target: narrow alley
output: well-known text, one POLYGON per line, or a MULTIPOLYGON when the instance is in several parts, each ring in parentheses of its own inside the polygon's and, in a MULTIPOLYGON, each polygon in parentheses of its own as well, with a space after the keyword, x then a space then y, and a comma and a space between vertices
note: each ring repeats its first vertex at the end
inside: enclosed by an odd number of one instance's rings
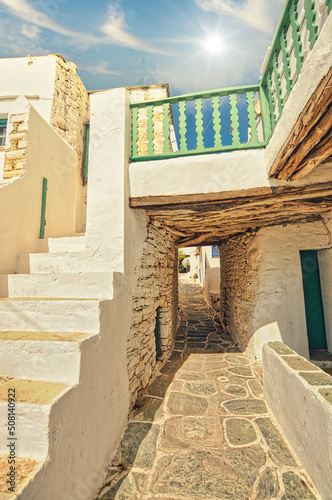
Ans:
POLYGON ((270 500, 312 500, 321 498, 315 493, 313 486, 282 436, 263 397, 261 364, 251 364, 228 335, 224 333, 219 317, 206 303, 200 285, 181 281, 180 289, 181 322, 173 353, 131 413, 128 426, 116 464, 110 468, 107 478, 98 496, 98 500, 189 500, 193 499, 270 500))

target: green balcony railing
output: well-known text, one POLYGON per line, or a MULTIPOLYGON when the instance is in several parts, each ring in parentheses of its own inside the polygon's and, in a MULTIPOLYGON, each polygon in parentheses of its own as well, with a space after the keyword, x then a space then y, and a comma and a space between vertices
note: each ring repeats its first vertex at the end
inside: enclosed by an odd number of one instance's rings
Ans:
POLYGON ((332 0, 326 0, 322 3, 318 0, 288 0, 284 8, 263 73, 258 84, 233 88, 222 89, 150 101, 132 103, 132 161, 141 161, 245 149, 261 148, 266 146, 282 113, 284 106, 301 71, 304 61, 313 47, 326 20, 332 9, 332 0))
POLYGON ((265 116, 265 138, 269 140, 282 113, 285 104, 301 72, 304 61, 313 47, 326 20, 332 9, 332 0, 327 0, 323 3, 318 0, 288 0, 279 23, 260 83, 262 90, 262 111, 265 116))
POLYGON ((265 145, 259 120, 256 114, 255 106, 259 99, 260 85, 223 89, 168 98, 131 104, 133 119, 132 131, 133 143, 132 160, 135 161, 218 152, 252 148, 259 148, 265 145), (172 127, 177 114, 177 135, 179 140, 175 141, 176 137, 172 127), (179 147, 174 147, 174 142, 179 143, 179 147))

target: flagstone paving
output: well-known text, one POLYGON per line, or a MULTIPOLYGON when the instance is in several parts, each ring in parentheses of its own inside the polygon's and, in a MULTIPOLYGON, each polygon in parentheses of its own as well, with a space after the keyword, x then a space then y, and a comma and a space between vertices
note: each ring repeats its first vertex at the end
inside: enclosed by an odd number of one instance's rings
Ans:
POLYGON ((218 316, 205 302, 201 287, 195 284, 180 284, 181 324, 172 355, 131 413, 128 427, 121 446, 121 464, 110 468, 105 484, 99 493, 98 500, 213 500, 315 500, 320 498, 281 434, 264 400, 262 386, 262 365, 251 363, 240 351, 229 335, 224 332, 218 316))

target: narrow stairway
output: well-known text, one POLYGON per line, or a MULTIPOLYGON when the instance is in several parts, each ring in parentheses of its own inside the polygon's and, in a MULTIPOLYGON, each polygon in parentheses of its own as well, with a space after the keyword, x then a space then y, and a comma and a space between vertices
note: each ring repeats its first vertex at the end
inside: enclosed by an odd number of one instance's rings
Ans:
POLYGON ((218 315, 206 304, 201 287, 195 284, 180 283, 181 324, 172 356, 162 369, 131 413, 128 428, 123 440, 118 463, 109 468, 108 476, 97 500, 217 500, 316 500, 320 498, 301 466, 283 437, 263 397, 261 364, 252 364, 223 330, 218 315))
MULTIPOLYGON (((19 499, 30 500, 56 500, 66 486, 61 484, 61 479, 54 480, 57 474, 65 483, 65 457, 70 451, 67 434, 73 434, 73 427, 79 429, 78 417, 74 420, 66 417, 79 403, 84 388, 81 382, 81 363, 85 356, 94 349, 98 341, 101 297, 107 296, 105 284, 110 277, 105 273, 92 273, 95 286, 89 287, 90 274, 77 271, 84 268, 81 258, 85 249, 84 235, 63 238, 40 240, 40 253, 18 255, 16 274, 0 275, 0 416, 2 424, 0 430, 0 499, 9 500, 19 499), (8 482, 11 462, 15 468, 12 477, 13 489, 8 482), (11 442, 14 461, 8 462, 11 442)), ((72 450, 73 454, 80 450, 72 450)))

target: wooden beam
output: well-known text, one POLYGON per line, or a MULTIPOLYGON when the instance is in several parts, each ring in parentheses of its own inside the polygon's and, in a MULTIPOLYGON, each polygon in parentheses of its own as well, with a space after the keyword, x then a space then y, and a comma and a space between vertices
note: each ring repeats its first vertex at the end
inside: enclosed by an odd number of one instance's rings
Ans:
POLYGON ((290 179, 297 180, 308 174, 313 171, 315 167, 319 165, 332 155, 332 128, 329 132, 325 137, 305 158, 299 165, 297 169, 290 179))
POLYGON ((330 130, 332 123, 332 108, 330 107, 327 112, 322 115, 320 119, 307 135, 305 139, 297 145, 292 156, 284 165, 278 175, 278 179, 288 180, 297 169, 301 162, 304 161, 307 156, 319 143, 322 139, 330 130))
POLYGON ((277 186, 270 186, 232 191, 213 193, 205 193, 174 195, 138 197, 133 197, 129 199, 129 206, 136 209, 155 210, 174 208, 182 208, 186 209, 190 206, 195 207, 200 207, 203 211, 207 205, 214 205, 222 203, 231 205, 238 201, 250 201, 253 199, 260 199, 264 200, 268 197, 275 197, 279 198, 283 195, 296 197, 306 193, 310 194, 317 193, 323 190, 327 190, 332 189, 332 181, 327 182, 317 183, 315 185, 307 184, 300 186, 289 185, 277 186))

